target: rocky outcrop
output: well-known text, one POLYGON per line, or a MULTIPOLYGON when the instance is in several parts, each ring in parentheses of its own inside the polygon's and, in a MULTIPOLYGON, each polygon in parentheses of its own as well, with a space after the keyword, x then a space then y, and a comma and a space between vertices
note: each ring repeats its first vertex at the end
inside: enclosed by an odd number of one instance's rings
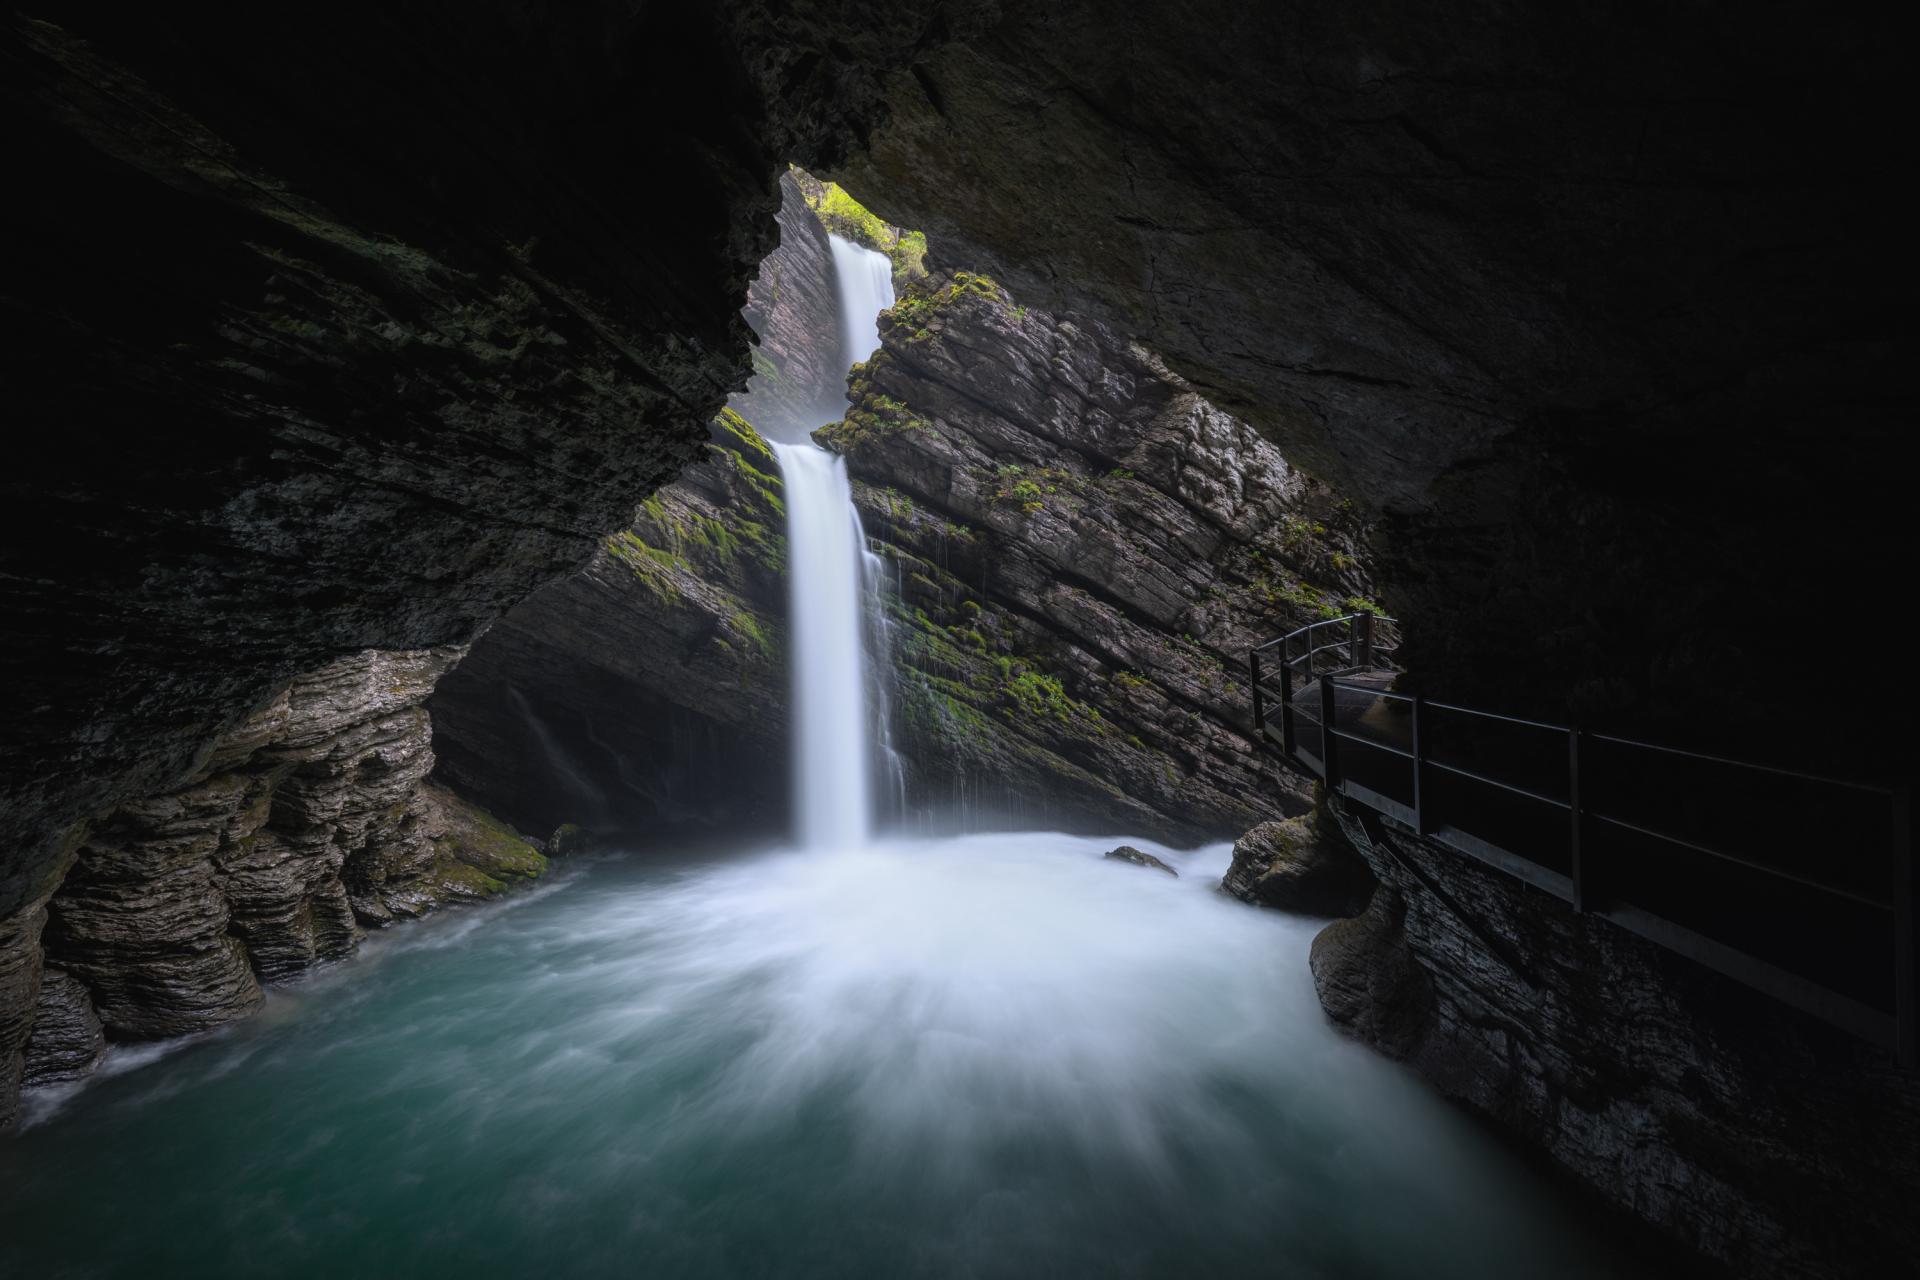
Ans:
POLYGON ((1920 1185, 1920 1079, 1889 1067, 1884 1054, 1593 916, 1576 915, 1565 905, 1384 819, 1341 810, 1338 823, 1381 882, 1364 914, 1329 926, 1314 942, 1311 966, 1322 1001, 1335 1021, 1384 1051, 1407 1060, 1438 1087, 1524 1141, 1621 1206, 1746 1276, 1849 1276, 1899 1273, 1920 1247, 1920 1223, 1911 1212, 1913 1188, 1920 1185))
POLYGON ((1222 881, 1222 887, 1234 896, 1255 904, 1314 915, 1352 916, 1364 909, 1375 887, 1370 872, 1339 833, 1330 829, 1323 805, 1311 814, 1262 824, 1245 833, 1234 845, 1230 867, 1222 881))
POLYGON ((217 743, 185 787, 126 805, 94 825, 48 904, 43 936, 15 938, 0 954, 10 1000, 30 990, 29 1034, 12 1055, 14 1076, 37 1084, 85 1073, 99 1054, 102 1034, 121 1040, 165 1038, 212 1028, 256 1011, 265 984, 353 954, 369 927, 420 914, 445 900, 498 894, 508 879, 538 875, 545 861, 508 830, 450 797, 421 788, 434 762, 424 701, 436 681, 461 656, 458 647, 404 652, 366 651, 298 678, 217 743))
POLYGON ((440 778, 529 830, 549 831, 571 821, 599 830, 781 823, 786 803, 785 518, 779 469, 766 443, 750 425, 729 410, 717 419, 703 461, 641 505, 628 528, 609 538, 584 572, 535 594, 496 624, 440 686, 432 701, 440 778))
POLYGON ((959 272, 938 288, 913 293, 881 318, 882 349, 852 375, 853 409, 816 438, 846 455, 866 531, 893 568, 889 603, 899 684, 895 713, 917 802, 1020 812, 1029 820, 1068 820, 1186 840, 1237 834, 1265 818, 1306 810, 1307 794, 1275 773, 1248 737, 1244 666, 1249 647, 1319 616, 1371 606, 1361 523, 1347 502, 1289 465, 1260 434, 1215 408, 1146 353, 1100 326, 1023 308, 987 278, 959 272))
POLYGON ((1106 852, 1102 857, 1106 860, 1117 861, 1144 868, 1158 870, 1178 879, 1178 871, 1161 859, 1129 845, 1122 845, 1106 852))
POLYGON ((729 400, 729 408, 758 427, 793 439, 842 415, 845 403, 843 332, 834 264, 826 230, 810 208, 801 184, 820 185, 802 171, 790 170, 780 178, 779 243, 761 263, 750 286, 744 316, 757 337, 752 376, 745 391, 729 400))

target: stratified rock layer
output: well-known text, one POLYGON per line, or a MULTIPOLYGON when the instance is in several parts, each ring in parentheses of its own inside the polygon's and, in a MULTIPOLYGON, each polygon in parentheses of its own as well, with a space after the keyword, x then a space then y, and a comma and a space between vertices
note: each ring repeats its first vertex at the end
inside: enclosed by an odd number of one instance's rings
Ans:
POLYGON ((913 293, 881 318, 882 349, 853 375, 854 408, 817 438, 846 456, 865 528, 893 567, 887 586, 899 685, 896 709, 913 797, 923 806, 951 804, 1189 840, 1236 835, 1263 819, 1306 809, 1309 798, 1251 742, 1244 674, 1248 648, 1323 615, 1371 606, 1360 522, 1348 503, 1290 466, 1263 436, 1211 405, 1149 355, 1100 326, 1023 308, 985 277, 959 272, 941 287, 913 293))
POLYGON ((204 1030, 252 1013, 262 1004, 262 985, 353 954, 368 927, 423 913, 444 900, 488 896, 544 868, 544 860, 509 830, 450 796, 422 789, 434 761, 425 698, 462 650, 444 648, 405 652, 370 651, 333 662, 296 680, 215 745, 187 786, 124 806, 94 825, 47 906, 44 936, 0 937, 0 996, 30 1001, 22 1039, 10 1057, 13 1077, 40 1084, 84 1073, 99 1055, 102 1034, 124 1040, 164 1038, 204 1030))
POLYGON ((24 1083, 31 1087, 73 1080, 90 1073, 106 1049, 103 1026, 84 983, 59 969, 43 968, 32 1033, 26 1047, 24 1062, 24 1083))
POLYGON ((1384 820, 1343 811, 1339 824, 1381 882, 1364 914, 1329 926, 1315 941, 1311 964, 1322 1001, 1335 1021, 1384 1051, 1407 1060, 1438 1087, 1540 1150, 1618 1204, 1747 1276, 1853 1276, 1903 1273, 1920 1246, 1912 1193, 1920 1183, 1920 1080, 1890 1067, 1886 1055, 1595 917, 1576 915, 1562 903, 1384 820))

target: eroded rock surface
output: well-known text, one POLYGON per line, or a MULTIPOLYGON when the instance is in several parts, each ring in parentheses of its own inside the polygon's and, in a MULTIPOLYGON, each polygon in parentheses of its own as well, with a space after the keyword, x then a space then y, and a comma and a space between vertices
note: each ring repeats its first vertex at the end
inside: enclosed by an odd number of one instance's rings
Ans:
POLYGON ((1438 1087, 1549 1156, 1609 1199, 1746 1276, 1849 1276, 1903 1271, 1920 1243, 1911 1195, 1920 1182, 1920 1080, 1890 1067, 1885 1054, 1652 944, 1383 820, 1342 812, 1339 823, 1381 883, 1363 915, 1329 925, 1312 946, 1312 968, 1322 1002, 1334 1020, 1385 1052, 1406 1059, 1438 1087))
POLYGON ((65 972, 51 967, 42 970, 34 1023, 24 1056, 24 1083, 31 1087, 73 1080, 89 1074, 105 1051, 104 1030, 85 983, 65 972))
POLYGON ((366 651, 301 676, 215 745, 187 786, 123 806, 94 826, 47 906, 45 934, 0 939, 0 989, 11 1003, 25 990, 33 1005, 12 1060, 14 1076, 38 1084, 83 1073, 98 1055, 101 1032, 122 1041, 163 1038, 209 1029, 256 1011, 265 984, 353 954, 368 928, 420 914, 449 899, 488 896, 543 869, 544 859, 489 816, 421 785, 434 764, 425 698, 462 650, 447 648, 402 652, 366 651))

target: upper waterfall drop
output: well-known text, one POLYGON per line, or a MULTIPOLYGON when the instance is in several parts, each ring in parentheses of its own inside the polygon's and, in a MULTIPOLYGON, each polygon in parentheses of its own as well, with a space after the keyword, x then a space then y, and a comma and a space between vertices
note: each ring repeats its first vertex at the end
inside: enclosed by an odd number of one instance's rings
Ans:
POLYGON ((844 361, 848 368, 869 358, 880 345, 877 321, 879 314, 895 303, 891 261, 887 256, 854 243, 838 235, 829 235, 829 241, 833 257, 839 297, 844 361))
MULTIPOLYGON (((866 844, 874 821, 874 779, 877 766, 867 679, 868 577, 871 570, 844 460, 809 441, 772 445, 784 478, 787 510, 794 806, 799 841, 810 849, 850 849, 866 844)), ((847 368, 871 356, 879 344, 877 315, 893 304, 892 265, 887 256, 831 235, 840 316, 843 362, 847 368)))

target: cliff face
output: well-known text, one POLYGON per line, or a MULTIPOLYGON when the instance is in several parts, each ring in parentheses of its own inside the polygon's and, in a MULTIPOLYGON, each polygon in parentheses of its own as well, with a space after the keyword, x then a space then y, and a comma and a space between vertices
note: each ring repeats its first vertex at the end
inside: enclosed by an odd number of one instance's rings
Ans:
MULTIPOLYGON (((499 893, 505 880, 538 874, 541 855, 510 837, 467 855, 444 844, 448 832, 479 819, 421 786, 434 761, 424 698, 460 654, 459 648, 403 652, 370 651, 337 661, 296 680, 213 746, 184 786, 119 808, 79 842, 56 892, 30 906, 27 927, 0 958, 0 973, 38 975, 38 985, 15 978, 2 988, 0 1082, 50 1082, 90 1071, 108 1037, 125 1041, 164 1038, 204 1030, 254 1012, 262 1001, 261 985, 354 953, 366 928, 421 913, 442 900, 499 893)), ((0 1124, 10 1117, 14 1092, 0 1093, 0 1124)))
POLYGON ((896 712, 913 792, 924 805, 955 801, 1183 839, 1235 835, 1266 817, 1305 810, 1307 795, 1266 763, 1249 740, 1244 674, 1247 648, 1322 615, 1369 606, 1362 526, 1351 505, 1291 467, 1263 436, 1210 404, 1148 354, 1095 323, 1059 318, 1018 305, 987 278, 961 272, 940 287, 913 293, 881 318, 882 349, 852 377, 853 409, 817 438, 847 456, 865 528, 894 568, 888 594, 898 681, 896 712))
POLYGON ((489 630, 431 700, 441 778, 529 829, 548 831, 567 821, 603 829, 721 824, 779 825, 786 805, 785 516, 777 463, 754 429, 730 410, 718 418, 704 459, 642 505, 629 528, 609 538, 583 572, 534 594, 489 630))
POLYGON ((1381 882, 1364 914, 1329 926, 1313 943, 1312 968, 1322 1001, 1335 1020, 1385 1052, 1407 1060, 1438 1087, 1543 1152, 1613 1201, 1747 1276, 1842 1276, 1900 1273, 1920 1247, 1910 1196, 1920 1181, 1920 1081, 1887 1065, 1884 1054, 1595 917, 1574 915, 1565 905, 1386 821, 1339 809, 1339 825, 1381 882))
POLYGON ((841 417, 845 403, 841 315, 831 248, 826 231, 810 209, 803 185, 819 186, 803 173, 790 170, 781 177, 777 245, 761 263, 750 286, 744 316, 758 340, 747 390, 729 400, 729 406, 745 420, 763 427, 805 431, 841 417))

